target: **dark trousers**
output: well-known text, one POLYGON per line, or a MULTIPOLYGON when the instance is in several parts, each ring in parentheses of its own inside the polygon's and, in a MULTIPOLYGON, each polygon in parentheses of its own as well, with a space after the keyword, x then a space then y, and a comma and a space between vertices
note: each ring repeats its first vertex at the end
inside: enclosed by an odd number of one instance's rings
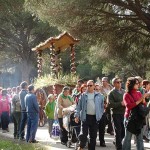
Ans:
POLYGON ((26 112, 22 112, 21 115, 21 121, 19 135, 20 133, 19 137, 20 135, 20 138, 24 138, 25 133, 24 129, 25 131, 25 126, 27 122, 27 113, 26 112))
POLYGON ((112 120, 114 127, 115 138, 116 150, 122 150, 122 141, 125 135, 124 122, 124 115, 122 114, 113 114, 112 116, 112 120))
POLYGON ((1 127, 1 115, 0 117, 0 129, 1 127))
POLYGON ((13 116, 12 111, 12 106, 10 102, 10 113, 11 111, 9 118, 9 122, 12 123, 13 123, 13 118, 12 114, 13 116))
POLYGON ((32 141, 31 142, 35 140, 35 136, 37 131, 38 126, 38 122, 39 116, 37 115, 33 116, 35 117, 28 116, 27 121, 27 132, 26 139, 27 143, 28 141, 32 141))
POLYGON ((14 125, 14 136, 15 138, 19 138, 20 125, 21 119, 21 112, 13 112, 12 114, 14 125))
POLYGON ((1 117, 1 124, 2 130, 7 130, 8 129, 9 121, 9 113, 7 112, 2 112, 1 117))
POLYGON ((105 142, 104 137, 105 133, 106 121, 106 114, 105 112, 102 116, 101 120, 99 122, 99 138, 100 144, 106 143, 105 142))
POLYGON ((66 143, 68 140, 68 133, 64 127, 63 126, 63 119, 62 118, 58 118, 59 123, 60 127, 60 138, 61 142, 62 142, 66 143))
POLYGON ((88 150, 95 150, 96 143, 97 133, 98 123, 97 125, 96 116, 94 115, 86 115, 86 121, 82 122, 81 123, 81 131, 79 137, 80 143, 80 147, 83 148, 86 146, 87 139, 88 133, 89 135, 89 139, 90 137, 88 145, 88 150))
POLYGON ((111 120, 112 120, 111 117, 111 115, 110 110, 106 112, 107 123, 108 127, 107 129, 107 133, 109 133, 113 132, 113 128, 111 120))

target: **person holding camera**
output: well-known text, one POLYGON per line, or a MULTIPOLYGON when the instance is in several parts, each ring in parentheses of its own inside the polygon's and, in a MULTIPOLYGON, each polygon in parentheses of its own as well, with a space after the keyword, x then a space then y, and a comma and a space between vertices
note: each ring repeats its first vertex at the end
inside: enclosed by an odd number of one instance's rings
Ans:
MULTIPOLYGON (((127 127, 127 126, 129 119, 130 114, 133 109, 140 104, 142 104, 146 106, 145 98, 149 96, 149 93, 146 93, 142 95, 140 91, 138 91, 139 85, 139 81, 135 77, 131 77, 127 79, 126 86, 126 93, 124 95, 123 101, 125 105, 126 109, 125 110, 125 116, 124 114, 125 120, 125 136, 123 140, 122 150, 131 150, 131 142, 132 134, 127 127)), ((144 150, 143 140, 143 136, 142 127, 139 133, 135 135, 137 143, 136 141, 137 150, 144 150)), ((141 123, 143 126, 143 121, 135 120, 134 122, 136 126, 141 126, 141 123)))

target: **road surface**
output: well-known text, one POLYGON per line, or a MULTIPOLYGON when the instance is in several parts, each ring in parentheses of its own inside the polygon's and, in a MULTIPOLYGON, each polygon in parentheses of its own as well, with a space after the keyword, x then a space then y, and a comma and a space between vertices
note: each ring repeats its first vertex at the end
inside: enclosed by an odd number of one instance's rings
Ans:
MULTIPOLYGON (((38 127, 37 133, 36 136, 36 140, 37 140, 42 144, 48 148, 48 150, 70 150, 68 149, 72 150, 74 149, 73 144, 71 148, 67 148, 66 146, 62 145, 61 145, 59 140, 57 141, 54 140, 49 137, 48 128, 47 130, 47 125, 43 126, 45 127, 38 127)), ((105 135, 105 139, 107 147, 100 147, 99 144, 99 142, 97 138, 97 143, 96 150, 115 150, 115 146, 113 145, 113 141, 114 137, 107 134, 105 135)), ((12 122, 9 126, 10 132, 4 133, 2 133, 1 129, 0 131, 0 135, 2 135, 8 137, 13 138, 13 126, 12 122)), ((150 150, 150 143, 144 143, 145 150, 150 150)), ((133 139, 132 142, 132 150, 136 150, 135 145, 134 143, 133 145, 133 139)))

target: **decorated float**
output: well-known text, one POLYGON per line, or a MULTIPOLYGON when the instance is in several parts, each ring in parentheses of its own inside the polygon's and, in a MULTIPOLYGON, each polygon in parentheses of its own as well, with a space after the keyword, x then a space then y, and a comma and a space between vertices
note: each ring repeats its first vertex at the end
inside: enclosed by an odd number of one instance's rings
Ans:
POLYGON ((41 43, 31 50, 37 53, 37 59, 38 77, 35 82, 35 86, 37 87, 36 93, 40 107, 40 112, 39 116, 40 116, 39 122, 39 126, 43 126, 45 124, 46 120, 45 114, 43 110, 47 101, 47 98, 48 94, 56 94, 58 95, 62 90, 62 89, 65 85, 69 85, 73 89, 77 80, 76 72, 75 59, 75 46, 79 41, 80 40, 76 39, 68 33, 66 32, 63 33, 56 37, 52 37, 48 38, 45 42, 41 43), (50 61, 51 72, 48 76, 47 74, 48 82, 47 80, 45 84, 41 84, 41 86, 36 86, 40 81, 41 83, 44 81, 44 77, 42 75, 42 64, 43 60, 42 55, 44 50, 47 50, 45 49, 49 49, 50 61), (70 73, 69 77, 64 75, 63 74, 62 70, 62 66, 60 54, 61 53, 65 52, 66 51, 70 52, 70 73))

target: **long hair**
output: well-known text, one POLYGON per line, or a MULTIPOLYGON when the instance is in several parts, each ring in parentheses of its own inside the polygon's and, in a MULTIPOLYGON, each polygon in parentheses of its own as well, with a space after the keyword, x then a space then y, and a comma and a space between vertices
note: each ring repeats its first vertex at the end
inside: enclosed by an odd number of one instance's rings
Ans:
POLYGON ((139 79, 137 79, 134 77, 130 77, 127 79, 126 86, 126 90, 129 94, 131 91, 132 89, 133 91, 134 86, 138 80, 139 79))
POLYGON ((87 89, 87 85, 86 84, 82 84, 80 90, 81 94, 82 92, 83 94, 82 89, 86 87, 87 89))

